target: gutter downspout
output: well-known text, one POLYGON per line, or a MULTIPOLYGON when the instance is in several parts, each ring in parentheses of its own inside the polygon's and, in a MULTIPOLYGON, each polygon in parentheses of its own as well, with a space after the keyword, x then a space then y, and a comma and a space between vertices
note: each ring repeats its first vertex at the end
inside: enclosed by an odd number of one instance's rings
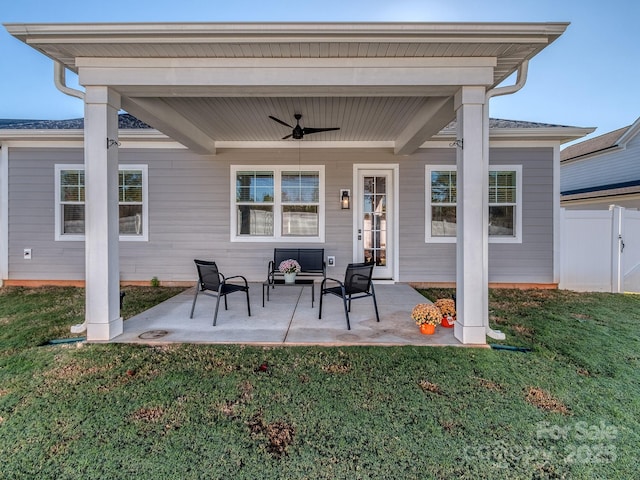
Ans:
MULTIPOLYGON (((57 89, 67 95, 78 98, 84 101, 86 95, 82 91, 68 87, 66 84, 66 69, 62 63, 54 61, 54 83, 57 89)), ((84 323, 71 326, 70 331, 73 333, 81 333, 86 331, 86 320, 84 323)))
POLYGON ((63 93, 67 95, 79 98, 84 101, 85 96, 83 92, 79 90, 71 88, 66 85, 66 68, 60 62, 54 61, 54 83, 57 89, 63 93))
MULTIPOLYGON (((524 87, 527 79, 529 61, 526 60, 518 67, 516 83, 514 85, 494 88, 486 92, 485 101, 483 108, 483 136, 486 141, 483 150, 483 164, 486 171, 482 173, 487 180, 489 173, 489 105, 490 99, 496 96, 507 95, 515 93, 524 87)), ((484 322, 486 329, 486 335, 491 338, 497 340, 504 340, 506 337, 503 332, 490 328, 488 316, 488 214, 488 208, 484 208, 484 216, 483 223, 485 230, 483 237, 484 239, 484 257, 487 263, 483 270, 486 277, 483 280, 483 298, 486 303, 483 307, 483 315, 486 315, 484 322)), ((486 180, 483 184, 484 191, 483 198, 488 199, 488 183, 486 180)), ((516 220, 521 221, 521 219, 516 220)))

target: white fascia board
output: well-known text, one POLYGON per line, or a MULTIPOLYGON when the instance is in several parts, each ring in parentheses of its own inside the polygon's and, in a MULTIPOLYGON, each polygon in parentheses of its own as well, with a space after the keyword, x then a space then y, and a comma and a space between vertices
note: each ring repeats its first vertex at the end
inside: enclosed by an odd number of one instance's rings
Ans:
POLYGON ((3 24, 9 33, 25 42, 29 39, 34 43, 42 43, 47 40, 62 43, 74 43, 91 39, 94 43, 102 39, 120 43, 129 42, 143 43, 164 42, 170 40, 174 43, 212 42, 225 43, 242 41, 264 42, 297 41, 301 42, 320 41, 374 41, 391 43, 412 41, 421 42, 431 42, 445 38, 449 42, 474 41, 530 41, 544 37, 551 37, 548 42, 552 41, 564 32, 568 26, 569 22, 461 22, 309 22, 271 23, 191 22, 187 23, 169 22, 139 23, 85 23, 63 24, 41 23, 37 24, 11 23, 3 24))

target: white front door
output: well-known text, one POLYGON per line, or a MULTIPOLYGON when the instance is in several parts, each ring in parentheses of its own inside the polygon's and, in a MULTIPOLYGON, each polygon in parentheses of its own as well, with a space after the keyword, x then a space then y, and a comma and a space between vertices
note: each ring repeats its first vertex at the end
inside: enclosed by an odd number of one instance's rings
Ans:
POLYGON ((395 238, 394 231, 395 226, 394 211, 394 169, 382 168, 380 169, 357 169, 357 192, 355 210, 356 245, 355 256, 356 261, 375 261, 375 266, 373 276, 377 279, 394 279, 395 238))

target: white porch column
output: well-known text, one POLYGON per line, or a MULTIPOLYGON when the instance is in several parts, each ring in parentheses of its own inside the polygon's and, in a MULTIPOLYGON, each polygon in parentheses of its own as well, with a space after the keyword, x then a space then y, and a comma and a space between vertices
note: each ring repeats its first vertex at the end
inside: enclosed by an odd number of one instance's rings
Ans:
POLYGON ((8 231, 9 226, 8 217, 9 210, 8 209, 8 171, 9 173, 8 162, 9 146, 6 141, 4 144, 0 144, 0 287, 3 286, 3 281, 8 278, 8 242, 9 238, 8 231))
POLYGON ((461 144, 457 149, 457 243, 456 247, 457 318, 454 331, 454 336, 464 344, 486 344, 486 321, 488 315, 488 159, 484 158, 483 151, 486 141, 483 125, 484 113, 485 87, 462 87, 455 97, 455 107, 457 114, 457 137, 461 144))
POLYGON ((119 308, 119 224, 118 201, 118 149, 116 144, 118 137, 118 111, 120 107, 120 96, 106 87, 87 87, 85 94, 84 146, 85 152, 85 247, 86 314, 87 340, 109 340, 122 333, 123 324, 119 308))

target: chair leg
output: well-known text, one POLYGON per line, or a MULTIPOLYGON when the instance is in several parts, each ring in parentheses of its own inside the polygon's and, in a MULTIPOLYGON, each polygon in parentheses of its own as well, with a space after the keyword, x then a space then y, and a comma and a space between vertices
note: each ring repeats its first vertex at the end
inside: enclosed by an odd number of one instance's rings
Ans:
MULTIPOLYGON (((220 295, 218 295, 217 298, 216 307, 215 311, 214 316, 213 326, 216 326, 217 318, 219 307, 220 299, 220 295)), ((225 299, 226 301, 226 297, 225 295, 225 299)))
POLYGON ((246 293, 247 301, 248 315, 249 316, 251 316, 250 308, 249 293, 247 288, 246 293))
POLYGON ((228 310, 227 297, 228 296, 224 295, 225 309, 226 310, 228 310))
POLYGON ((319 305, 319 314, 318 319, 321 319, 322 311, 323 299, 324 295, 322 291, 320 292, 319 305))
POLYGON ((349 331, 350 329, 349 309, 348 307, 346 298, 343 294, 343 298, 342 296, 344 307, 345 313, 348 329, 349 331))
POLYGON ((197 285, 196 288, 196 290, 192 305, 191 313, 190 314, 190 318, 193 318, 193 315, 195 307, 196 301, 199 291, 199 285, 197 285))
POLYGON ((373 285, 371 285, 372 290, 372 294, 374 305, 377 321, 378 322, 380 322, 378 311, 376 298, 374 288, 373 290, 373 285))

